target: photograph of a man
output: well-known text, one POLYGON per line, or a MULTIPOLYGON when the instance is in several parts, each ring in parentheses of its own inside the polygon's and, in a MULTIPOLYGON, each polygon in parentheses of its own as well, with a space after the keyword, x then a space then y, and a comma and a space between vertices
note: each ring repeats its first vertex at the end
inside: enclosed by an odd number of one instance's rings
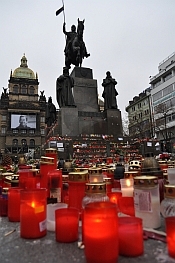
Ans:
POLYGON ((18 129, 30 129, 30 127, 26 124, 28 124, 27 117, 26 115, 20 115, 19 118, 19 125, 15 128, 18 129))

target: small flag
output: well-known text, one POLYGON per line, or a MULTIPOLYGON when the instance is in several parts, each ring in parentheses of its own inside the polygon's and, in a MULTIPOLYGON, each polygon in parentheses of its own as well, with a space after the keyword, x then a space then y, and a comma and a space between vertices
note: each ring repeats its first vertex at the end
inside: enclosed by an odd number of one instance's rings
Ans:
POLYGON ((64 6, 61 7, 61 8, 56 11, 56 16, 60 14, 64 9, 64 6))

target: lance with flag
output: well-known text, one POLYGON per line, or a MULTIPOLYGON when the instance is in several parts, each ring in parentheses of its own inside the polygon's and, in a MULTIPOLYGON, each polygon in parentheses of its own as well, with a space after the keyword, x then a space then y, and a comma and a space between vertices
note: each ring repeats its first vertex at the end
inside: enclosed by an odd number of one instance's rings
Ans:
POLYGON ((65 18, 64 5, 64 1, 62 0, 62 2, 63 6, 56 11, 56 16, 58 16, 62 11, 64 16, 64 21, 65 23, 65 18))

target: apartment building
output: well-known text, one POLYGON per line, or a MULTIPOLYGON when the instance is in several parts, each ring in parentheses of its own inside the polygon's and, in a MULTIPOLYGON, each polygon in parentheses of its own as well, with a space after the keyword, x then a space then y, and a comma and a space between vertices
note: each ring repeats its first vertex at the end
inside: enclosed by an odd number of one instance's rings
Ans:
POLYGON ((129 133, 130 137, 143 139, 144 138, 152 138, 153 134, 151 120, 150 98, 150 88, 148 88, 142 92, 137 96, 134 97, 132 101, 129 101, 129 104, 126 108, 126 112, 128 113, 128 117, 129 125, 128 124, 129 133))
POLYGON ((162 150, 167 151, 171 151, 173 147, 175 135, 175 52, 169 56, 159 63, 158 68, 158 73, 154 76, 150 76, 151 94, 151 105, 154 127, 154 132, 157 139, 162 141, 162 150))

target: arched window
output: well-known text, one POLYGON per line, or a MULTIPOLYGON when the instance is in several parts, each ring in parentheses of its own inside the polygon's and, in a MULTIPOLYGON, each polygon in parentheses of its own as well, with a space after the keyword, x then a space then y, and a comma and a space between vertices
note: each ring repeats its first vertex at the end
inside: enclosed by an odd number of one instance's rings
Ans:
POLYGON ((29 94, 34 94, 35 89, 33 88, 35 87, 31 86, 29 88, 29 94))
POLYGON ((14 85, 13 88, 13 93, 18 93, 19 89, 18 91, 18 85, 14 85))
POLYGON ((28 145, 27 144, 27 143, 26 139, 22 139, 21 142, 22 146, 28 145))
POLYGON ((18 140, 17 139, 13 139, 12 144, 14 146, 18 146, 18 140))
POLYGON ((27 88, 24 84, 21 88, 21 92, 22 94, 26 94, 27 92, 27 88))
POLYGON ((34 147, 35 145, 35 140, 34 139, 30 139, 30 147, 34 147))

